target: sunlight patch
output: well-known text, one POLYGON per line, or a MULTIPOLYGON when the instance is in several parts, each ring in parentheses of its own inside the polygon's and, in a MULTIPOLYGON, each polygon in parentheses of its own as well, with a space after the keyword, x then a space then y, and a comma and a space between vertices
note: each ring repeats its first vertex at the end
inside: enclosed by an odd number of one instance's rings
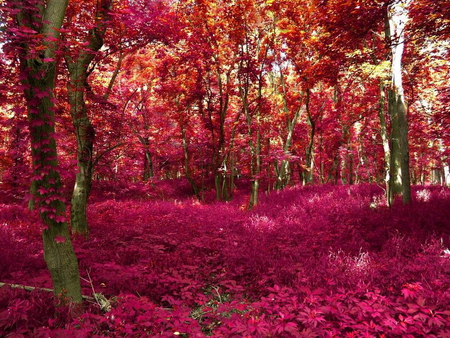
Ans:
POLYGON ((431 197, 431 193, 430 190, 426 189, 421 189, 423 190, 418 190, 416 194, 417 198, 418 201, 427 202, 429 201, 431 197))
POLYGON ((385 196, 383 195, 372 196, 372 200, 370 204, 370 208, 372 209, 376 209, 385 205, 386 205, 386 203, 385 196))
POLYGON ((254 215, 250 217, 250 223, 247 223, 246 226, 248 229, 253 230, 259 231, 261 232, 273 230, 275 228, 275 224, 274 220, 269 219, 267 216, 254 215))
POLYGON ((346 272, 347 275, 365 276, 371 273, 372 260, 368 252, 361 251, 357 256, 351 256, 345 253, 340 249, 336 252, 329 252, 329 259, 332 265, 346 272))
POLYGON ((314 203, 321 200, 321 197, 317 194, 314 195, 310 198, 308 200, 309 203, 314 203))

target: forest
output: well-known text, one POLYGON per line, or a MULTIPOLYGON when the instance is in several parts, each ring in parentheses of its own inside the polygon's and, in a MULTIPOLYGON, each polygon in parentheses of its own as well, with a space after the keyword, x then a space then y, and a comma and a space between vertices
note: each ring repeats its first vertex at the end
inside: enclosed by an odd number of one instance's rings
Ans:
POLYGON ((450 2, 443 0, 73 0, 0 0, 0 337, 36 337, 350 337, 450 337, 450 68, 450 2))

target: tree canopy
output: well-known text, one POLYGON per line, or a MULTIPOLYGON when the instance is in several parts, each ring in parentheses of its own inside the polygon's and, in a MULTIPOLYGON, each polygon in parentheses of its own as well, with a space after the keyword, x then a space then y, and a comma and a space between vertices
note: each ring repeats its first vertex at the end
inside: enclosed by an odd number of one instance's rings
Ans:
MULTIPOLYGON (((77 169, 73 162, 78 152, 78 170, 97 180, 154 180, 187 177, 197 198, 203 199, 205 192, 214 189, 217 199, 230 199, 238 181, 259 183, 255 190, 281 188, 293 182, 316 183, 340 183, 381 182, 385 179, 386 161, 380 114, 388 135, 392 129, 388 106, 390 47, 397 42, 385 36, 387 12, 396 1, 275 1, 241 0, 223 3, 219 1, 127 1, 119 3, 80 1, 70 3, 61 30, 62 38, 55 56, 43 56, 42 61, 56 63, 55 101, 58 154, 66 184, 70 186, 77 169), (79 125, 82 117, 92 126, 90 134, 79 125)), ((405 53, 402 58, 406 112, 409 128, 410 152, 410 171, 412 183, 448 183, 447 137, 449 8, 444 2, 422 1, 406 1, 400 3, 409 12, 405 35, 405 53)), ((38 41, 40 32, 15 20, 17 6, 14 1, 4 1, 2 7, 2 77, 0 89, 4 138, 1 147, 1 180, 4 187, 24 187, 31 176, 27 152, 17 152, 18 147, 26 151, 29 135, 21 126, 27 123, 24 117, 26 103, 20 99, 24 88, 16 80, 21 78, 18 60, 18 46, 28 41, 38 41)), ((45 47, 36 42, 33 51, 38 58, 45 47)), ((29 7, 40 1, 25 2, 29 7)))

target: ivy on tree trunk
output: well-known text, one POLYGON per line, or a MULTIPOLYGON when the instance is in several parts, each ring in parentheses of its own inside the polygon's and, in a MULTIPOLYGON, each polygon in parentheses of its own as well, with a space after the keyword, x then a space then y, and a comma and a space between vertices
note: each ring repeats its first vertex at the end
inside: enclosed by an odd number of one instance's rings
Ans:
POLYGON ((67 221, 65 204, 60 193, 61 184, 55 135, 55 99, 53 95, 56 73, 56 51, 58 47, 60 32, 68 1, 48 0, 45 4, 39 1, 13 2, 12 6, 16 9, 16 22, 19 32, 17 40, 21 71, 21 78, 28 110, 29 127, 31 138, 31 149, 33 174, 31 187, 32 199, 31 206, 38 211, 44 223, 43 235, 44 257, 52 279, 55 295, 67 301, 78 304, 82 302, 78 263, 70 238, 67 221))

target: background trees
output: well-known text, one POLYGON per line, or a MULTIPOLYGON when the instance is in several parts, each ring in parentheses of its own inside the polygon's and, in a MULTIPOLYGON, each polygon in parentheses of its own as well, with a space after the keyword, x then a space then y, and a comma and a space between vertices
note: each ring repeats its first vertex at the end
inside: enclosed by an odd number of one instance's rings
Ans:
MULTIPOLYGON (((389 171, 391 179, 389 201, 393 202, 394 192, 400 192, 407 199, 407 190, 396 190, 393 178, 400 177, 400 171, 395 171, 396 154, 410 142, 410 165, 403 165, 403 179, 410 172, 412 183, 448 183, 447 87, 449 10, 445 5, 424 1, 412 1, 401 5, 410 13, 403 37, 386 28, 388 11, 398 2, 384 1, 278 1, 241 0, 225 3, 214 1, 186 1, 124 2, 112 8, 108 2, 94 4, 86 0, 69 5, 70 18, 63 23, 64 47, 56 53, 57 60, 65 60, 57 70, 55 96, 58 100, 56 125, 62 145, 58 154, 64 170, 64 183, 67 187, 76 182, 72 201, 83 201, 79 207, 72 203, 72 226, 86 229, 85 209, 91 177, 96 180, 152 181, 161 179, 185 177, 190 183, 193 193, 203 200, 211 189, 218 200, 230 200, 237 185, 247 184, 251 194, 249 206, 256 205, 258 190, 280 189, 290 184, 382 182, 389 171), (402 76, 405 115, 409 124, 409 136, 397 147, 396 115, 393 111, 389 63, 394 50, 404 38, 404 54, 391 64, 402 62, 402 69, 393 72, 402 76), (73 163, 77 159, 78 175, 73 163)), ((21 129, 21 105, 12 105, 11 97, 19 93, 5 77, 1 84, 3 130, 9 136, 1 145, 2 180, 5 187, 17 186, 17 168, 26 167, 28 159, 13 154, 27 134, 21 129)), ((10 30, 3 38, 4 69, 11 68, 10 79, 15 76, 14 52, 7 43, 27 40, 33 33, 10 30)), ((4 16, 15 15, 7 6, 2 8, 4 16)))
MULTIPOLYGON (((97 173, 96 179, 128 178, 134 181, 186 176, 198 198, 204 198, 204 192, 213 188, 217 199, 226 200, 232 197, 237 178, 250 180, 253 188, 251 205, 255 204, 259 183, 264 189, 281 188, 301 180, 304 184, 329 182, 351 184, 357 182, 383 180, 383 171, 389 170, 391 192, 397 191, 394 178, 397 148, 405 148, 406 144, 396 147, 396 119, 390 102, 387 64, 394 49, 401 46, 394 30, 385 29, 387 13, 398 2, 378 1, 368 4, 361 1, 308 1, 300 3, 289 1, 247 1, 224 3, 216 1, 164 2, 122 4, 113 10, 107 2, 95 4, 86 1, 70 5, 70 17, 64 25, 65 47, 61 50, 68 72, 61 70, 55 94, 61 99, 67 94, 69 104, 60 103, 61 116, 71 111, 76 138, 64 132, 59 136, 71 144, 77 137, 78 174, 72 201, 72 226, 82 232, 87 225, 83 211, 88 197, 90 177, 97 173), (68 83, 67 90, 59 86, 68 83)), ((409 11, 410 18, 404 32, 405 56, 395 58, 394 66, 403 58, 403 69, 393 72, 404 78, 403 90, 411 132, 415 137, 411 145, 411 165, 404 165, 403 178, 411 170, 412 182, 443 181, 447 171, 445 105, 447 98, 445 75, 448 67, 448 8, 433 3, 414 1, 400 5, 409 11)), ((13 139, 3 144, 2 176, 12 179, 21 159, 12 160, 13 139)), ((2 116, 10 122, 5 131, 12 136, 20 119, 6 113, 12 109, 4 93, 2 116)), ((75 148, 70 147, 62 159, 63 165, 73 169, 69 162, 75 148)), ((72 130, 63 117, 60 130, 72 130)), ((14 92, 4 81, 2 91, 14 92)), ((11 49, 3 48, 3 53, 13 57, 11 49)), ((14 67, 13 63, 4 61, 6 67, 14 67)))

